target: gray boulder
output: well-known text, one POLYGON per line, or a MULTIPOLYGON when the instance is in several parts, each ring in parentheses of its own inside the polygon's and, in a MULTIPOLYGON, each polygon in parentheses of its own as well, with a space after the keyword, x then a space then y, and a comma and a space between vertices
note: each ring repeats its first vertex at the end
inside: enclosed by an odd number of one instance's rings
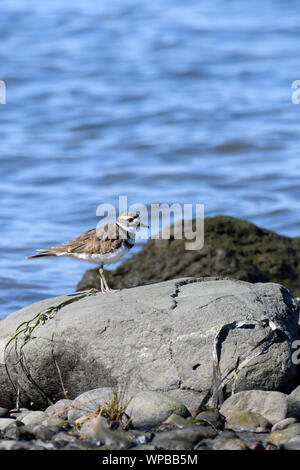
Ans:
POLYGON ((47 407, 67 395, 71 399, 88 390, 104 387, 119 386, 136 390, 162 391, 180 400, 191 410, 196 410, 205 403, 215 406, 221 403, 231 392, 251 389, 278 390, 289 393, 296 385, 296 368, 291 359, 291 342, 297 338, 298 310, 290 293, 283 287, 274 283, 254 284, 236 280, 209 278, 186 278, 128 289, 109 295, 98 293, 85 296, 74 294, 45 300, 24 308, 1 321, 0 344, 0 406, 10 408, 15 406, 17 377, 19 379, 21 406, 34 402, 35 407, 47 407), (5 345, 20 324, 27 320, 33 329, 26 341, 23 333, 10 343, 4 356, 5 345), (49 318, 35 327, 38 313, 52 306, 57 306, 56 310, 48 312, 49 318))

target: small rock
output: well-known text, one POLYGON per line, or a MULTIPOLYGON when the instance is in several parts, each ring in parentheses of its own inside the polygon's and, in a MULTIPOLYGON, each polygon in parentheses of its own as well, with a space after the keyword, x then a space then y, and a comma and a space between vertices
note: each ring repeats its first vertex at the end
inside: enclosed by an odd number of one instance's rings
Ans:
POLYGON ((254 442, 249 442, 248 445, 249 449, 252 450, 256 451, 260 450, 264 450, 264 446, 263 446, 262 442, 258 441, 254 442))
POLYGON ((31 441, 35 439, 36 439, 36 434, 33 429, 34 425, 29 424, 29 425, 20 426, 15 429, 15 431, 16 439, 24 441, 31 441))
POLYGON ((5 430, 10 424, 15 422, 15 420, 11 418, 0 418, 0 431, 4 432, 5 430))
POLYGON ((131 436, 134 441, 138 444, 145 444, 151 441, 154 436, 155 435, 151 432, 144 432, 137 430, 130 430, 128 431, 127 432, 127 436, 131 436))
POLYGON ((27 441, 31 441, 37 439, 44 441, 50 441, 53 437, 56 434, 62 430, 62 426, 45 426, 42 424, 31 424, 23 425, 25 424, 16 420, 16 424, 17 423, 21 424, 13 427, 11 425, 5 432, 5 436, 11 438, 13 437, 20 440, 27 441))
POLYGON ((266 441, 272 443, 270 444, 278 445, 285 441, 291 439, 296 436, 300 435, 300 423, 295 423, 280 431, 276 431, 271 433, 266 439, 266 441))
POLYGON ((54 448, 54 446, 50 443, 43 443, 43 445, 34 443, 36 444, 31 444, 29 450, 39 450, 37 451, 44 450, 53 450, 54 448))
POLYGON ((220 413, 218 409, 208 409, 210 410, 206 410, 202 411, 196 415, 195 419, 200 421, 202 420, 213 425, 218 428, 223 427, 224 422, 224 418, 220 413))
POLYGON ((45 426, 42 424, 38 424, 33 426, 33 432, 34 434, 36 439, 40 439, 42 441, 48 441, 52 440, 53 436, 62 430, 62 426, 45 426))
POLYGON ((234 437, 236 438, 232 438, 226 439, 222 438, 218 439, 218 438, 214 439, 213 444, 213 450, 247 450, 248 446, 241 439, 234 437))
POLYGON ((190 416, 190 414, 186 407, 179 401, 172 397, 160 392, 144 391, 140 391, 131 399, 125 413, 131 418, 131 422, 134 428, 151 427, 155 427, 164 421, 173 414, 179 415, 184 418, 190 416))
POLYGON ((31 411, 28 408, 24 407, 21 407, 17 408, 13 408, 9 410, 11 414, 12 413, 18 413, 26 411, 31 411))
POLYGON ((79 440, 75 442, 69 442, 64 448, 64 450, 93 450, 99 448, 99 443, 95 443, 87 440, 82 441, 84 440, 79 441, 79 440))
POLYGON ((44 419, 39 423, 37 424, 41 424, 44 426, 55 426, 61 428, 65 427, 67 423, 66 422, 66 421, 61 418, 57 416, 50 416, 52 415, 44 417, 44 419))
POLYGON ((224 429, 225 430, 221 432, 217 435, 216 439, 220 438, 219 437, 224 439, 228 439, 235 438, 237 437, 235 432, 234 432, 230 430, 224 429))
POLYGON ((289 396, 299 401, 300 401, 300 384, 298 387, 291 392, 289 396))
POLYGON ((52 440, 53 445, 56 450, 60 450, 65 448, 69 443, 69 441, 59 440, 56 441, 52 440))
POLYGON ((20 421, 22 421, 23 417, 24 417, 28 414, 32 412, 32 410, 29 410, 25 408, 23 408, 19 410, 21 411, 14 411, 14 410, 9 413, 12 415, 12 416, 20 421))
POLYGON ((89 419, 82 424, 80 431, 80 435, 89 438, 94 438, 97 432, 100 422, 104 427, 108 428, 107 420, 101 416, 97 416, 99 417, 89 419))
POLYGON ((66 420, 68 419, 68 413, 72 406, 72 400, 65 399, 61 399, 54 404, 48 407, 45 411, 46 414, 50 415, 54 415, 66 420))
POLYGON ((60 449, 65 447, 71 442, 77 442, 80 437, 80 435, 69 434, 69 433, 61 431, 54 435, 51 442, 52 442, 55 448, 60 449))
POLYGON ((11 449, 9 449, 15 451, 18 450, 30 450, 34 447, 28 442, 24 441, 18 441, 20 442, 15 442, 11 449))
POLYGON ((133 450, 137 450, 148 451, 151 450, 156 450, 155 446, 154 446, 150 444, 144 444, 140 445, 133 450))
POLYGON ((222 404, 220 411, 226 418, 230 412, 234 410, 239 410, 255 412, 260 414, 272 424, 274 424, 286 418, 293 417, 299 420, 300 416, 300 401, 297 400, 289 395, 285 395, 284 393, 273 391, 252 390, 248 391, 243 391, 232 395, 222 404))
POLYGON ((286 441, 282 442, 282 448, 286 450, 300 450, 300 435, 298 435, 286 441))
POLYGON ((17 408, 19 409, 14 408, 16 409, 11 409, 9 412, 9 413, 11 417, 15 417, 15 418, 26 411, 28 412, 31 411, 26 408, 17 408))
POLYGON ((270 422, 259 413, 249 411, 233 410, 228 413, 226 420, 226 429, 230 429, 234 431, 262 432, 267 432, 271 426, 270 422))
MULTIPOLYGON (((113 446, 117 449, 122 450, 128 449, 134 445, 135 443, 133 439, 129 439, 126 432, 117 430, 113 431, 109 429, 107 424, 102 417, 98 417, 90 419, 88 425, 87 425, 85 437, 89 439, 106 445, 113 446)), ((83 433, 80 434, 83 436, 83 433)))
MULTIPOLYGON (((54 445, 52 441, 50 442, 40 441, 42 440, 37 439, 36 441, 35 439, 34 446, 41 448, 39 449, 41 450, 54 450, 54 445)), ((37 450, 36 448, 35 450, 37 450)))
POLYGON ((28 425, 31 424, 31 425, 40 423, 47 417, 44 412, 40 411, 28 411, 30 412, 25 412, 25 415, 22 416, 22 415, 17 418, 18 421, 22 421, 24 425, 28 425))
POLYGON ((178 415, 174 414, 170 415, 162 424, 171 425, 169 426, 175 427, 182 428, 188 424, 186 419, 178 415))
POLYGON ((69 442, 73 442, 79 439, 80 435, 78 434, 73 434, 62 431, 60 431, 53 437, 53 441, 57 441, 61 440, 69 442))
POLYGON ((0 407, 0 418, 9 418, 10 416, 9 410, 5 408, 0 407))
POLYGON ((15 440, 5 439, 4 440, 0 440, 0 451, 3 450, 12 450, 12 448, 16 442, 15 440))
POLYGON ((157 434, 152 441, 152 445, 158 446, 162 445, 168 441, 174 440, 177 441, 186 441, 193 445, 197 444, 200 441, 205 438, 216 437, 217 433, 211 426, 199 425, 187 425, 185 428, 168 431, 157 434))
POLYGON ((161 449, 164 450, 188 450, 193 449, 193 445, 191 442, 182 440, 170 439, 165 438, 161 438, 156 440, 155 443, 153 441, 154 448, 157 450, 161 449))
POLYGON ((269 434, 269 432, 265 433, 259 433, 255 432, 243 431, 242 432, 236 431, 235 433, 235 437, 237 437, 243 441, 249 448, 258 444, 256 443, 261 443, 261 447, 262 445, 264 447, 266 439, 268 438, 269 434))
POLYGON ((23 427, 25 425, 21 422, 16 420, 12 420, 12 421, 5 429, 4 434, 6 438, 12 439, 16 439, 18 436, 17 432, 19 427, 23 427))
POLYGON ((69 422, 73 422, 78 419, 84 417, 91 415, 98 410, 102 406, 110 402, 113 397, 113 389, 110 387, 104 387, 91 390, 83 393, 77 397, 72 401, 71 408, 68 412, 68 418, 69 422))
POLYGON ((271 432, 279 431, 284 429, 288 427, 290 425, 296 423, 296 419, 294 418, 287 418, 283 420, 278 422, 279 423, 274 424, 271 430, 271 432))
POLYGON ((279 450, 279 448, 275 445, 271 444, 267 444, 265 447, 265 450, 270 451, 271 449, 271 451, 275 450, 279 450))
POLYGON ((213 440, 207 439, 208 440, 203 440, 198 443, 196 447, 195 445, 193 448, 195 450, 213 450, 213 440))

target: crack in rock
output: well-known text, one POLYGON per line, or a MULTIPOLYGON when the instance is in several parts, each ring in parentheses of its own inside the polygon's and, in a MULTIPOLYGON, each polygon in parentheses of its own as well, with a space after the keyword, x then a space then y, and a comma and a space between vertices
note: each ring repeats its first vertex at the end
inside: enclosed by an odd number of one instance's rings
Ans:
POLYGON ((177 300, 175 300, 179 295, 180 291, 180 287, 187 285, 192 283, 201 282, 200 280, 196 278, 197 279, 188 279, 180 281, 175 283, 175 292, 172 294, 170 294, 170 297, 173 298, 173 305, 170 310, 174 310, 178 305, 178 304, 177 300))

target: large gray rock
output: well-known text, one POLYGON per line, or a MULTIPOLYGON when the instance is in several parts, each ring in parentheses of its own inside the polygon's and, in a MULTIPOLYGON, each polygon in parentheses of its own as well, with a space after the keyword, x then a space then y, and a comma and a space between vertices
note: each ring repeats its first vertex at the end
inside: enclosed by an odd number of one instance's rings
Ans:
POLYGON ((10 382, 4 364, 4 346, 21 322, 32 320, 40 311, 74 298, 78 300, 57 310, 53 317, 34 329, 30 339, 24 344, 22 334, 18 337, 17 349, 13 340, 6 350, 7 368, 13 383, 17 385, 17 371, 19 374, 21 406, 34 402, 34 406, 45 407, 62 398, 67 391, 71 399, 88 390, 119 385, 135 390, 162 391, 178 399, 191 409, 196 409, 209 400, 213 406, 222 400, 222 392, 228 395, 233 388, 237 391, 257 388, 290 392, 295 386, 296 369, 291 360, 291 342, 297 337, 298 310, 293 299, 287 290, 281 286, 273 283, 255 284, 234 280, 209 278, 187 278, 123 290, 118 293, 109 295, 98 293, 81 299, 77 294, 50 299, 28 306, 1 321, 0 344, 0 406, 9 407, 15 406, 15 391, 10 382))

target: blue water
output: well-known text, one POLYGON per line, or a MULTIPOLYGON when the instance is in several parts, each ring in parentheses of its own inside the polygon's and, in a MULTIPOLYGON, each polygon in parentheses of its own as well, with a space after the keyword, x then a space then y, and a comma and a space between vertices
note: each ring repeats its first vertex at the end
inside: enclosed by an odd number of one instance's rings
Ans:
POLYGON ((292 82, 300 78, 300 58, 299 49, 300 15, 298 2, 281 0, 248 1, 220 0, 156 0, 149 2, 134 0, 83 0, 71 1, 9 0, 0 6, 0 78, 7 84, 7 105, 0 105, 0 224, 1 230, 0 313, 2 317, 31 302, 72 291, 89 264, 67 259, 25 260, 33 250, 69 240, 97 224, 96 209, 100 203, 117 203, 118 195, 128 195, 128 203, 204 203, 206 215, 226 214, 247 219, 259 225, 290 236, 300 235, 300 129, 300 105, 291 104, 292 82))

